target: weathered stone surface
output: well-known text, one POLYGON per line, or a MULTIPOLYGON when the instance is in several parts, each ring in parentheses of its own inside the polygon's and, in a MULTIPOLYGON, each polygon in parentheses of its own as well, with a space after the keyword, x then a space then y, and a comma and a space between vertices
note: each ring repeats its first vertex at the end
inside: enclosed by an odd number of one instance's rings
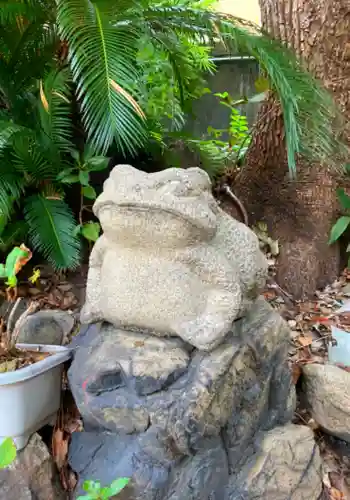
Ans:
POLYGON ((97 394, 123 387, 136 392, 140 396, 154 393, 166 388, 170 385, 186 371, 190 358, 189 351, 180 339, 162 339, 150 335, 146 336, 138 333, 129 332, 128 334, 124 331, 111 326, 105 325, 100 344, 93 355, 88 361, 90 371, 93 375, 89 380, 87 387, 87 392, 97 394))
POLYGON ((118 165, 112 172, 94 206, 94 212, 99 217, 104 233, 95 244, 90 260, 86 300, 81 316, 82 323, 105 320, 119 327, 144 329, 160 336, 178 336, 199 349, 210 350, 218 346, 230 329, 234 320, 242 314, 257 296, 266 279, 267 262, 260 250, 257 238, 251 230, 226 214, 219 208, 211 193, 210 179, 202 169, 171 169, 153 174, 147 174, 127 165, 118 165))
POLYGON ((72 392, 86 424, 109 431, 128 433, 145 431, 151 424, 166 430, 178 449, 185 454, 190 453, 200 439, 216 435, 225 427, 227 445, 236 457, 235 446, 239 450, 243 439, 249 440, 258 428, 270 428, 291 418, 293 409, 289 395, 292 390, 290 373, 286 365, 286 356, 288 344, 288 330, 284 322, 263 299, 259 299, 245 318, 236 322, 232 332, 227 335, 224 342, 210 353, 190 349, 178 339, 158 339, 135 333, 126 332, 107 325, 85 327, 75 339, 73 347, 79 346, 68 374, 72 392), (142 373, 143 383, 135 379, 135 373, 142 373), (163 370, 159 370, 152 363, 153 358, 163 370))
POLYGON ((72 330, 74 326, 74 320, 73 316, 63 311, 57 310, 43 310, 29 316, 22 325, 18 341, 20 343, 56 345, 61 345, 63 341, 72 330))
POLYGON ((256 435, 289 421, 293 415, 295 398, 290 373, 286 364, 289 334, 286 324, 263 299, 258 299, 244 319, 238 320, 221 345, 209 353, 192 349, 179 339, 163 339, 136 333, 123 331, 110 325, 91 325, 84 327, 74 340, 75 358, 68 374, 72 391, 83 417, 86 432, 74 435, 70 451, 71 466, 81 475, 81 482, 89 477, 107 484, 118 476, 133 476, 131 490, 127 500, 152 500, 223 499, 223 487, 229 484, 228 474, 234 477, 250 456, 257 452, 256 435), (140 372, 148 390, 140 392, 132 375, 140 372), (183 372, 169 382, 169 374, 179 369, 179 362, 183 372), (153 367, 153 358, 160 367, 153 367))
POLYGON ((322 465, 319 451, 314 439, 312 431, 306 426, 298 426, 291 424, 282 427, 278 427, 265 434, 258 435, 251 450, 251 455, 238 475, 231 477, 227 490, 227 500, 318 500, 322 490, 322 465))
POLYGON ((307 402, 310 407, 314 420, 327 432, 350 443, 350 373, 335 366, 328 364, 324 365, 310 364, 303 367, 305 395, 307 402))
POLYGON ((86 432, 73 434, 70 452, 70 464, 79 475, 80 481, 76 492, 77 496, 85 479, 100 480, 102 485, 108 485, 117 477, 132 477, 130 489, 123 495, 124 500, 287 500, 318 500, 322 489, 322 471, 320 455, 311 430, 307 427, 290 424, 267 432, 259 432, 248 448, 242 448, 240 453, 244 460, 244 465, 229 475, 229 467, 224 444, 220 436, 204 439, 200 442, 197 450, 190 456, 182 457, 166 446, 159 434, 151 429, 141 435, 118 436, 111 434, 86 432))
POLYGON ((58 476, 51 456, 46 446, 38 434, 34 434, 25 449, 19 452, 17 458, 10 467, 4 470, 0 470, 0 500, 62 500, 66 499, 66 495, 61 488, 58 476))
POLYGON ((128 492, 120 498, 127 500, 180 500, 201 499, 224 500, 225 491, 229 479, 226 454, 220 437, 215 437, 203 440, 199 449, 194 456, 182 458, 173 454, 160 442, 162 438, 153 430, 142 435, 119 436, 103 433, 73 433, 70 451, 70 463, 79 475, 80 479, 76 494, 80 494, 84 480, 94 478, 100 480, 102 485, 108 485, 117 477, 132 477, 131 486, 128 492))

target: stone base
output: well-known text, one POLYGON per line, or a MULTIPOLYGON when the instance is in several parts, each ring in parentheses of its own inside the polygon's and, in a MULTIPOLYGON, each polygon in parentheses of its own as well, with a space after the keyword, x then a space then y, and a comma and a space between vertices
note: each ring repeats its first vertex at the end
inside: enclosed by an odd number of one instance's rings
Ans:
POLYGON ((230 474, 228 456, 221 436, 214 437, 203 440, 198 450, 193 456, 171 461, 160 456, 158 437, 153 434, 147 438, 131 435, 122 437, 107 433, 93 433, 85 432, 73 434, 70 450, 70 463, 81 478, 75 495, 81 494, 81 486, 85 480, 99 480, 104 487, 119 477, 133 477, 130 485, 117 500, 125 500, 318 500, 322 490, 322 480, 321 459, 311 431, 308 427, 289 424, 267 432, 258 433, 247 449, 242 449, 240 458, 243 464, 240 470, 230 474))
POLYGON ((88 479, 100 480, 104 485, 121 476, 132 477, 132 485, 124 498, 132 500, 280 500, 316 500, 321 489, 320 461, 311 433, 307 428, 288 425, 294 413, 295 391, 287 364, 289 331, 284 321, 263 299, 258 299, 244 318, 235 322, 230 333, 219 347, 208 353, 192 348, 179 339, 161 339, 145 334, 125 331, 106 325, 85 327, 75 340, 76 354, 69 372, 69 379, 74 398, 82 415, 86 432, 74 435, 70 451, 71 465, 80 475, 80 481, 88 479))

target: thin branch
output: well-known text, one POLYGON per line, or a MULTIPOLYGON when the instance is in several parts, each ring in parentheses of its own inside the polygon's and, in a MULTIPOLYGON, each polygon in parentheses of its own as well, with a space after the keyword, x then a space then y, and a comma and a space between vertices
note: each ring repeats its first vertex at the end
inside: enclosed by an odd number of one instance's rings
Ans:
POLYGON ((12 331, 16 324, 13 325, 14 321, 14 317, 17 310, 20 304, 23 299, 21 296, 19 299, 18 297, 10 313, 7 323, 6 333, 7 341, 7 345, 10 346, 11 342, 12 335, 12 331))
POLYGON ((32 301, 27 308, 18 319, 15 325, 12 335, 10 335, 10 339, 9 340, 12 346, 15 346, 22 326, 27 318, 29 316, 38 310, 40 305, 39 302, 32 301))
POLYGON ((223 187, 224 192, 229 196, 239 209, 241 213, 243 220, 244 224, 248 226, 249 219, 248 218, 248 213, 240 199, 235 195, 227 184, 224 184, 223 187))

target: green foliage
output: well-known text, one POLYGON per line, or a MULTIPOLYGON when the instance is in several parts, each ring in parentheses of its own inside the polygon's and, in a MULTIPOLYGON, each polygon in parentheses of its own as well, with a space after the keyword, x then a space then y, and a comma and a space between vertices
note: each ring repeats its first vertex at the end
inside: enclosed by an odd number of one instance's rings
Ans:
POLYGON ((289 167, 291 174, 295 174, 296 157, 300 154, 305 154, 316 160, 332 159, 339 144, 334 133, 334 121, 337 114, 333 101, 312 76, 304 70, 303 66, 289 49, 269 37, 256 26, 229 15, 222 14, 212 9, 214 2, 187 0, 146 0, 136 3, 132 0, 120 2, 93 2, 86 0, 58 0, 57 5, 57 18, 60 34, 68 41, 70 48, 70 65, 77 88, 77 96, 81 105, 85 127, 94 145, 104 153, 114 139, 122 151, 133 152, 144 143, 150 126, 159 132, 159 122, 168 117, 181 124, 181 111, 187 110, 193 96, 197 96, 196 86, 203 91, 203 85, 196 85, 202 78, 201 71, 213 70, 208 57, 210 48, 220 43, 233 53, 250 54, 258 60, 271 90, 280 101, 284 118, 289 167), (165 76, 169 87, 174 87, 173 93, 174 99, 169 99, 169 91, 164 88, 165 76), (156 70, 151 74, 153 61, 157 61, 156 70), (148 120, 144 119, 142 112, 146 112, 148 120))
POLYGON ((65 269, 69 268, 74 269, 80 263, 80 244, 78 239, 74 237, 74 230, 76 225, 73 215, 68 206, 62 199, 54 199, 43 196, 43 194, 37 194, 26 199, 24 209, 25 220, 28 226, 29 233, 29 237, 35 250, 39 250, 47 260, 57 269, 65 269))
POLYGON ((12 288, 16 287, 17 283, 17 279, 16 275, 25 264, 31 259, 32 255, 31 251, 22 244, 20 247, 14 247, 11 251, 6 258, 5 264, 0 264, 0 278, 6 278, 6 285, 12 288))
POLYGON ((63 199, 63 192, 56 180, 57 176, 66 160, 67 154, 71 146, 70 95, 70 87, 69 74, 65 71, 51 70, 26 97, 26 107, 31 110, 32 119, 28 121, 28 126, 23 124, 25 117, 19 117, 20 123, 14 127, 11 108, 3 112, 3 124, 7 120, 6 134, 2 136, 3 147, 0 151, 0 212, 3 224, 0 224, 0 235, 3 250, 12 245, 17 237, 25 232, 34 249, 40 252, 58 269, 74 268, 79 263, 80 251, 79 241, 72 233, 71 228, 75 226, 74 217, 63 199), (19 225, 20 213, 24 213, 24 221, 19 225))
MULTIPOLYGON (((230 96, 228 92, 214 94, 219 100, 219 104, 229 108, 230 112, 228 123, 226 128, 220 129, 216 129, 211 126, 207 127, 207 135, 199 139, 194 138, 182 131, 178 133, 168 134, 168 138, 164 138, 164 154, 168 154, 172 139, 182 142, 197 158, 201 166, 214 181, 224 172, 227 167, 231 168, 237 168, 243 161, 251 140, 251 132, 249 129, 246 116, 239 111, 238 106, 244 105, 251 101, 255 96, 249 99, 245 97, 235 100, 230 96)), ((176 151, 177 144, 175 141, 170 161, 174 164, 179 160, 176 151)))
POLYGON ((1 250, 5 250, 25 234, 34 249, 41 253, 57 269, 73 269, 79 264, 80 254, 79 234, 91 240, 91 229, 77 232, 74 216, 64 200, 64 187, 75 182, 81 182, 82 197, 91 200, 96 199, 96 192, 90 184, 90 172, 101 170, 107 166, 107 158, 94 155, 94 150, 90 145, 81 153, 74 148, 72 140, 71 103, 71 85, 69 72, 65 70, 50 70, 27 97, 32 114, 35 118, 33 126, 14 125, 11 116, 11 110, 3 112, 3 122, 2 147, 0 151, 0 238, 1 250), (24 215, 23 221, 19 223, 21 211, 24 215))
POLYGON ((138 89, 140 96, 140 103, 151 123, 151 131, 161 131, 162 137, 169 132, 181 129, 185 122, 185 112, 191 112, 192 102, 203 95, 206 91, 206 82, 204 76, 215 71, 215 66, 210 59, 210 47, 201 44, 197 41, 193 41, 184 36, 178 38, 176 47, 179 66, 176 72, 175 62, 169 55, 169 51, 159 42, 158 38, 152 40, 147 33, 142 39, 138 54, 138 63, 142 69, 140 79, 135 85, 135 90, 138 89))
MULTIPOLYGON (((73 139, 82 121, 82 142, 91 144, 92 155, 105 156, 113 144, 124 154, 134 154, 141 148, 154 142, 164 148, 168 134, 182 130, 186 113, 190 113, 192 102, 206 92, 204 73, 216 71, 209 58, 213 47, 222 44, 229 52, 253 55, 261 65, 263 75, 259 92, 265 92, 266 85, 281 103, 284 118, 289 170, 294 175, 296 157, 303 153, 315 160, 332 162, 339 154, 339 145, 334 128, 337 112, 331 98, 306 71, 291 51, 269 37, 256 26, 212 10, 213 0, 120 0, 15 0, 0 3, 0 242, 6 246, 6 236, 12 243, 18 232, 27 232, 34 247, 41 252, 59 269, 76 266, 79 261, 79 235, 92 239, 96 237, 97 226, 85 225, 81 219, 77 225, 64 200, 65 186, 80 182, 83 210, 86 200, 93 200, 96 195, 89 179, 94 163, 80 158, 82 152, 73 139), (25 215, 24 223, 17 224, 23 211, 25 215)), ((200 149, 202 156, 209 159, 232 153, 239 156, 244 150, 242 143, 246 125, 241 116, 232 110, 229 131, 229 147, 227 152, 218 138, 192 139, 191 147, 200 149)), ((103 168, 103 160, 96 159, 94 169, 103 168)))
MULTIPOLYGON (((269 84, 270 91, 277 97, 281 104, 285 124, 289 171, 293 177, 296 172, 296 158, 300 153, 316 160, 334 162, 334 151, 339 152, 340 145, 335 128, 335 119, 340 117, 331 97, 311 75, 305 71, 302 64, 289 49, 269 37, 256 26, 229 15, 221 14, 202 6, 201 2, 179 1, 174 2, 160 2, 156 4, 150 3, 144 15, 149 23, 153 22, 155 34, 157 37, 159 28, 169 36, 174 34, 166 48, 169 54, 174 53, 176 64, 181 60, 181 51, 177 51, 178 44, 174 39, 178 40, 179 33, 191 40, 212 46, 220 42, 232 53, 252 55, 257 59, 269 84)), ((180 76, 175 74, 181 89, 186 87, 180 76)))
POLYGON ((3 441, 0 445, 0 469, 3 469, 9 466, 15 460, 16 456, 16 447, 12 439, 11 438, 7 438, 3 440, 3 441))
MULTIPOLYGON (((350 226, 350 196, 345 193, 344 189, 340 188, 336 190, 337 192, 338 199, 342 210, 342 214, 335 223, 332 228, 329 240, 329 245, 336 243, 347 230, 350 226)), ((346 251, 350 254, 350 244, 348 244, 346 251)), ((349 257, 348 268, 350 265, 350 259, 349 257)))
MULTIPOLYGON (((328 243, 331 245, 338 241, 342 235, 346 232, 350 225, 350 196, 348 196, 342 188, 337 189, 337 194, 341 207, 343 214, 338 219, 333 226, 331 230, 330 238, 328 243)), ((350 243, 347 248, 347 252, 350 252, 350 243)), ((350 258, 349 260, 349 266, 350 264, 350 258)))
POLYGON ((64 170, 57 176, 57 181, 66 184, 80 183, 81 198, 80 221, 79 225, 74 228, 74 236, 80 235, 88 241, 96 241, 99 235, 101 229, 99 223, 91 221, 83 223, 82 218, 82 213, 87 208, 86 201, 87 199, 90 203, 96 199, 97 195, 95 189, 90 183, 90 176, 91 172, 104 170, 108 164, 108 158, 101 156, 94 156, 92 145, 87 145, 82 153, 75 149, 71 149, 70 153, 75 162, 74 166, 64 170))
POLYGON ((77 497, 77 500, 107 500, 117 495, 127 486, 130 481, 130 478, 119 478, 111 483, 111 485, 107 487, 101 487, 100 483, 96 481, 85 481, 83 488, 87 493, 86 495, 77 497))
POLYGON ((135 63, 139 37, 139 33, 130 25, 123 23, 118 23, 118 10, 123 11, 116 3, 114 9, 102 3, 85 0, 58 0, 57 4, 58 14, 57 19, 61 36, 69 43, 71 68, 74 80, 77 85, 77 96, 80 102, 84 125, 89 135, 90 142, 105 155, 114 138, 121 151, 133 151, 142 145, 145 139, 144 115, 131 93, 132 85, 138 78, 138 71, 135 63))
POLYGON ((331 233, 329 241, 329 244, 332 244, 336 242, 346 230, 348 227, 350 223, 350 216, 341 216, 332 227, 331 233))
POLYGON ((98 239, 100 232, 101 229, 99 223, 90 221, 82 225, 81 229, 81 233, 83 237, 90 241, 94 242, 98 239))

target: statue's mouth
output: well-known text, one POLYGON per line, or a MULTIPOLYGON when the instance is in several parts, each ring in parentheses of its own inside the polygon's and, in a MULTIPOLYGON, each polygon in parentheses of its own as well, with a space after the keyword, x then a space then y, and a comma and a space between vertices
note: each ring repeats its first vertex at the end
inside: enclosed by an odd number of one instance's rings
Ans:
POLYGON ((97 208, 96 212, 100 212, 103 210, 114 208, 115 210, 129 212, 135 211, 140 212, 162 212, 170 214, 172 216, 182 220, 194 227, 202 230, 204 229, 211 232, 216 229, 216 224, 212 225, 208 219, 202 219, 196 210, 191 211, 190 205, 186 205, 180 206, 177 210, 177 207, 169 208, 169 204, 160 202, 156 203, 152 202, 152 204, 141 200, 136 202, 128 202, 112 203, 108 202, 99 204, 95 209, 97 208))

